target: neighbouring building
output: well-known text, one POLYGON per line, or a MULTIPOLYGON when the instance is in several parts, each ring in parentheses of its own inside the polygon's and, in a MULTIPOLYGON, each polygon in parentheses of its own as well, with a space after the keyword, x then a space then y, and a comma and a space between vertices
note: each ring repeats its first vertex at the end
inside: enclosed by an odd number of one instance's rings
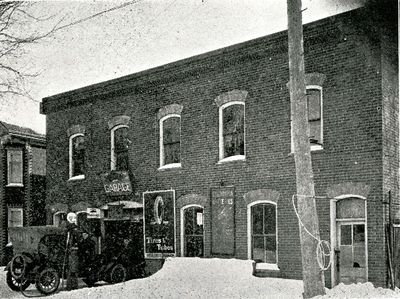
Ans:
POLYGON ((6 256, 5 247, 9 240, 8 227, 39 225, 46 225, 45 218, 46 174, 46 140, 45 136, 34 131, 32 129, 10 124, 0 121, 0 231, 0 262, 4 263, 8 257, 6 256))
MULTIPOLYGON (((299 221, 291 202, 296 200, 295 167, 292 151, 290 98, 287 84, 289 80, 287 35, 284 31, 116 79, 45 98, 40 111, 47 116, 47 204, 51 212, 47 223, 58 221, 52 215, 65 212, 80 202, 94 208, 117 202, 125 209, 138 210, 137 221, 143 218, 145 254, 149 265, 166 256, 231 257, 256 260, 268 275, 298 279, 302 278, 299 232, 299 221)), ((304 25, 305 63, 311 150, 321 239, 332 243, 331 266, 325 272, 326 285, 331 286, 341 282, 370 281, 379 286, 386 286, 388 273, 385 228, 388 217, 388 201, 396 208, 399 204, 399 125, 397 24, 381 25, 367 8, 361 8, 304 25)), ((394 208, 390 215, 397 215, 394 208)))

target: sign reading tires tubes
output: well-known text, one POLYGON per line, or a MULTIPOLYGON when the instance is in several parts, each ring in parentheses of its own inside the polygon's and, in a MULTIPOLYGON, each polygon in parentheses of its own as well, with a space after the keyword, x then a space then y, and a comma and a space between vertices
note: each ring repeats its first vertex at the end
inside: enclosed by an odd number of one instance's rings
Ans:
POLYGON ((145 258, 162 259, 167 257, 176 256, 176 247, 175 242, 176 238, 175 231, 175 190, 163 190, 161 191, 149 191, 143 193, 143 203, 144 233, 144 246, 145 258))

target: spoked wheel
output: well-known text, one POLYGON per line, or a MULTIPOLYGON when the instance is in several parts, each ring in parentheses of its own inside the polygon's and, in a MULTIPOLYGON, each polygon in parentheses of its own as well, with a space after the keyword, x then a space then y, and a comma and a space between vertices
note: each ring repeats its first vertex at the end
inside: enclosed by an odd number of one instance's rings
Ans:
POLYGON ((12 259, 10 265, 10 272, 13 277, 17 280, 21 279, 25 274, 26 269, 27 265, 27 261, 26 257, 21 254, 16 254, 12 259))
POLYGON ((10 271, 7 271, 6 276, 6 282, 9 287, 14 291, 23 291, 27 289, 29 287, 30 283, 27 279, 17 279, 13 277, 10 271))
POLYGON ((109 282, 112 284, 123 282, 126 280, 127 275, 127 271, 125 267, 121 264, 117 264, 111 268, 109 275, 109 282))
POLYGON ((60 282, 60 278, 59 274, 55 269, 51 268, 46 268, 43 270, 37 275, 36 280, 36 288, 43 294, 48 295, 54 293, 58 289, 60 282))

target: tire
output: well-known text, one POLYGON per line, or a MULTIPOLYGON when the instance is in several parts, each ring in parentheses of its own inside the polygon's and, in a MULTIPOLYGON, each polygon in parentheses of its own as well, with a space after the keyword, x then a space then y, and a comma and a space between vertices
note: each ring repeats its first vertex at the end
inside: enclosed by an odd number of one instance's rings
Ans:
POLYGON ((46 268, 43 270, 37 275, 35 284, 38 291, 45 295, 48 295, 53 293, 56 292, 59 286, 60 282, 60 276, 58 272, 55 269, 51 268, 46 268))
POLYGON ((111 268, 109 275, 109 283, 113 284, 118 283, 124 282, 126 279, 127 275, 127 271, 125 267, 121 264, 117 264, 111 268))
POLYGON ((11 260, 10 265, 10 273, 14 278, 18 280, 22 278, 25 274, 27 266, 27 259, 24 255, 20 254, 16 254, 11 260))
POLYGON ((14 291, 23 291, 27 289, 29 287, 30 283, 27 279, 25 279, 21 281, 21 279, 17 279, 13 277, 10 271, 7 271, 6 276, 6 282, 10 289, 14 291))

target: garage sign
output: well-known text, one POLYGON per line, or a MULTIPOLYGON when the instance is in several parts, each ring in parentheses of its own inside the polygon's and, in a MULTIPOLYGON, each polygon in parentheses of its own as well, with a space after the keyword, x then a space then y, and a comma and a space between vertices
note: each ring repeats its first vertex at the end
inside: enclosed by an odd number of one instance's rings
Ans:
POLYGON ((132 193, 132 186, 130 181, 128 172, 126 171, 112 171, 109 173, 103 174, 102 177, 103 184, 105 193, 111 196, 128 195, 132 193))

